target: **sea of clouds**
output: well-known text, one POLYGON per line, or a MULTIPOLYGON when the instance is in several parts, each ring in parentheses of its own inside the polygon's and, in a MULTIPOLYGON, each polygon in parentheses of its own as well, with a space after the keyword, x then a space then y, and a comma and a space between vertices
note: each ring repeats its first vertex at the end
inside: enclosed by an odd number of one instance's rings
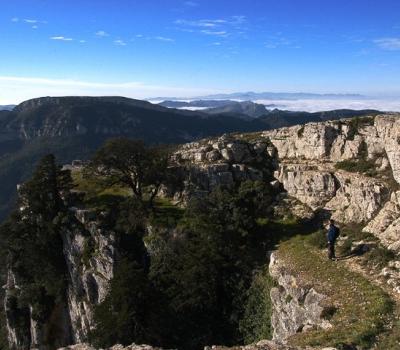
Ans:
POLYGON ((392 111, 395 112, 400 112, 400 98, 377 98, 371 99, 367 98, 363 98, 358 100, 346 99, 303 99, 295 100, 257 100, 253 102, 268 105, 274 105, 274 108, 285 110, 296 111, 316 112, 340 109, 350 109, 354 110, 373 109, 388 112, 392 111))

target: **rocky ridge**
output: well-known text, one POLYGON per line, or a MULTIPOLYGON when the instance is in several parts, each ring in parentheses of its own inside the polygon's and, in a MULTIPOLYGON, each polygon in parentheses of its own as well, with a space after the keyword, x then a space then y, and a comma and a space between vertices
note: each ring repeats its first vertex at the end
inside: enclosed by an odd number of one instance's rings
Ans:
MULTIPOLYGON (((396 190, 400 182, 399 173, 399 148, 395 146, 400 132, 400 119, 395 116, 378 116, 375 117, 319 123, 314 123, 264 132, 262 135, 272 143, 276 148, 279 166, 275 176, 283 185, 288 194, 298 199, 315 211, 325 210, 332 213, 332 217, 342 223, 354 223, 367 225, 374 218, 383 224, 380 219, 391 209, 384 206, 391 198, 395 201, 393 194, 396 190), (361 164, 361 171, 357 171, 361 164)), ((379 237, 383 228, 376 223, 366 226, 368 230, 379 237)), ((390 231, 397 231, 391 226, 390 231)), ((392 215, 396 212, 391 211, 392 215)))
MULTIPOLYGON (((393 116, 380 116, 355 122, 350 120, 310 124, 265 132, 249 141, 239 135, 210 139, 182 146, 173 156, 172 164, 185 178, 184 189, 165 188, 164 195, 174 195, 177 201, 209 191, 219 185, 232 186, 238 181, 249 179, 270 182, 278 192, 276 210, 284 203, 291 209, 296 207, 300 217, 310 218, 317 212, 331 213, 336 220, 342 223, 356 223, 364 226, 364 230, 377 236, 384 245, 396 251, 400 249, 399 239, 400 229, 400 195, 397 186, 400 181, 400 151, 398 147, 400 136, 400 118, 393 116), (351 161, 353 166, 362 161, 373 165, 374 175, 337 168, 343 161, 351 161), (277 169, 274 174, 271 168, 277 169)), ((64 250, 69 272, 68 303, 58 307, 54 314, 60 325, 59 345, 83 342, 93 325, 92 308, 106 296, 108 283, 113 275, 113 267, 118 250, 115 236, 101 227, 101 217, 94 216, 92 212, 71 207, 74 218, 72 228, 63 232, 64 250), (98 252, 88 260, 84 259, 88 239, 98 252)), ((322 316, 324 309, 324 296, 310 286, 302 286, 295 276, 285 273, 284 263, 272 257, 270 269, 278 284, 272 291, 271 296, 274 307, 273 325, 275 342, 265 342, 239 349, 298 350, 279 344, 292 334, 314 328, 328 329, 330 325, 322 316)), ((18 277, 9 271, 6 292, 7 325, 10 344, 18 349, 33 348, 43 341, 52 330, 35 322, 27 309, 26 320, 31 332, 27 336, 13 320, 13 304, 19 292, 18 277)), ((119 346, 110 349, 116 350, 155 349, 151 347, 133 345, 126 348, 119 346)), ((396 281, 392 284, 397 288, 397 281, 393 271, 400 268, 393 262, 390 271, 386 271, 396 281)), ((93 350, 89 345, 76 345, 64 349, 93 350)), ((211 347, 218 350, 224 347, 211 347)))

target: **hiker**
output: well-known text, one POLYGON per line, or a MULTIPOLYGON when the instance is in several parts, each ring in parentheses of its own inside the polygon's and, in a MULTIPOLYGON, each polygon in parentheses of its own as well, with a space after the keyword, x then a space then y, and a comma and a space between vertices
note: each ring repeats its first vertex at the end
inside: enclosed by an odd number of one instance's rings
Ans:
POLYGON ((331 219, 329 222, 329 227, 327 236, 328 244, 328 258, 332 260, 336 260, 335 251, 335 243, 338 237, 339 237, 340 231, 338 227, 335 224, 334 220, 331 219))

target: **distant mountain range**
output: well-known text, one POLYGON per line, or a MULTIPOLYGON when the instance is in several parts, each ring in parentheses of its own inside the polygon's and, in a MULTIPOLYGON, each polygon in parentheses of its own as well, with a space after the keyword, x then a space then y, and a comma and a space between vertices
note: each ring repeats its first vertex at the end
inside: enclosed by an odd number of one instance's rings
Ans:
POLYGON ((211 115, 218 115, 225 114, 234 115, 241 118, 245 117, 254 118, 260 117, 269 113, 271 108, 275 108, 278 106, 274 104, 267 105, 259 104, 249 101, 240 102, 229 100, 195 100, 190 102, 178 101, 164 101, 158 104, 167 108, 189 109, 198 109, 202 112, 211 115))
POLYGON ((191 111, 172 109, 142 101, 119 97, 45 97, 27 101, 17 106, 12 111, 0 110, 0 220, 8 213, 14 202, 16 191, 16 185, 30 176, 37 161, 45 154, 54 153, 60 163, 66 163, 76 159, 88 159, 98 147, 110 138, 119 137, 138 138, 152 144, 176 144, 188 142, 206 137, 235 132, 251 132, 309 122, 372 114, 377 114, 377 111, 356 111, 346 110, 316 113, 294 112, 276 110, 258 111, 259 105, 249 103, 222 105, 208 111, 191 111), (253 117, 260 113, 261 117, 253 117))
POLYGON ((249 100, 253 101, 260 100, 287 100, 310 99, 364 99, 368 97, 358 94, 333 94, 301 93, 291 93, 283 92, 279 93, 271 92, 236 92, 238 93, 220 94, 215 94, 204 96, 194 97, 190 98, 180 97, 162 97, 147 99, 150 101, 161 101, 167 100, 171 101, 204 100, 238 100, 245 101, 249 100))
POLYGON ((15 105, 0 105, 0 111, 5 110, 10 111, 14 109, 15 107, 15 105))

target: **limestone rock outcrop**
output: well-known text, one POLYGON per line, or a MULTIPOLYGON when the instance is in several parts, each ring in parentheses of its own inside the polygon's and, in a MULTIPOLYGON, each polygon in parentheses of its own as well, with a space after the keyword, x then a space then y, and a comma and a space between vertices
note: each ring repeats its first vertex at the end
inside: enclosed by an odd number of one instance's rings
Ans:
POLYGON ((114 266, 117 254, 116 248, 117 244, 114 232, 103 229, 97 220, 95 213, 85 210, 81 210, 73 209, 77 221, 72 230, 66 230, 63 235, 64 249, 64 253, 67 263, 69 275, 69 283, 67 296, 68 300, 68 309, 71 322, 72 332, 74 342, 81 342, 87 339, 88 332, 94 327, 93 318, 93 307, 101 302, 106 296, 108 289, 108 285, 113 276, 114 266))
POLYGON ((276 253, 272 253, 269 267, 270 275, 277 281, 278 287, 272 288, 271 293, 272 309, 273 307, 271 323, 273 328, 273 340, 279 343, 285 343, 289 337, 297 333, 317 328, 324 329, 328 329, 332 327, 328 320, 324 319, 323 315, 326 309, 330 305, 326 305, 326 297, 322 294, 318 293, 312 286, 305 285, 301 280, 286 270, 284 265, 276 253))
POLYGON ((318 171, 316 167, 310 164, 303 164, 293 162, 295 163, 283 163, 279 165, 279 170, 275 172, 275 176, 283 185, 283 186, 288 193, 310 207, 311 209, 315 210, 322 207, 335 196, 337 189, 334 177, 331 172, 325 171, 318 171))
POLYGON ((337 185, 337 189, 336 194, 324 207, 333 212, 332 218, 340 222, 347 223, 353 222, 358 223, 366 222, 374 217, 379 209, 386 203, 390 196, 390 190, 386 184, 379 180, 372 178, 342 171, 338 171, 334 174, 337 185))
POLYGON ((236 139, 231 136, 225 135, 220 138, 191 143, 182 146, 172 157, 172 164, 182 173, 185 180, 184 188, 179 190, 173 189, 166 189, 166 194, 185 198, 201 193, 208 192, 219 186, 232 186, 236 183, 247 180, 272 180, 272 176, 274 165, 274 158, 270 156, 266 149, 272 145, 266 140, 262 140, 252 143, 245 141, 236 139))
POLYGON ((390 249, 395 250, 400 250, 400 190, 392 193, 390 200, 388 201, 374 218, 368 224, 363 230, 364 232, 368 232, 372 233, 379 238, 381 242, 390 249))
POLYGON ((262 136, 268 139, 275 147, 279 165, 275 175, 289 195, 297 199, 315 211, 320 210, 330 212, 333 218, 342 223, 368 224, 365 230, 381 236, 389 244, 397 249, 395 242, 400 239, 397 211, 393 211, 393 203, 386 204, 397 189, 396 181, 400 184, 400 117, 395 115, 383 115, 375 117, 368 117, 359 119, 330 121, 322 123, 312 123, 301 126, 288 127, 264 132, 262 136), (391 224, 387 223, 390 218, 391 224))
POLYGON ((14 274, 12 268, 9 269, 7 283, 5 287, 5 298, 4 302, 9 343, 11 348, 20 349, 28 349, 38 346, 42 349, 51 349, 48 345, 48 339, 56 339, 53 344, 60 346, 67 344, 76 343, 86 339, 89 331, 93 326, 93 308, 104 299, 107 293, 108 284, 113 275, 114 265, 117 253, 116 248, 116 238, 114 233, 103 229, 97 217, 93 212, 71 208, 71 221, 61 234, 63 239, 63 251, 67 263, 68 273, 67 301, 55 305, 48 320, 44 323, 37 321, 33 315, 32 306, 27 309, 18 309, 18 300, 21 290, 18 276, 14 274))
POLYGON ((399 116, 377 116, 375 119, 375 124, 380 140, 383 145, 390 163, 393 174, 394 179, 400 184, 400 120, 399 116))

